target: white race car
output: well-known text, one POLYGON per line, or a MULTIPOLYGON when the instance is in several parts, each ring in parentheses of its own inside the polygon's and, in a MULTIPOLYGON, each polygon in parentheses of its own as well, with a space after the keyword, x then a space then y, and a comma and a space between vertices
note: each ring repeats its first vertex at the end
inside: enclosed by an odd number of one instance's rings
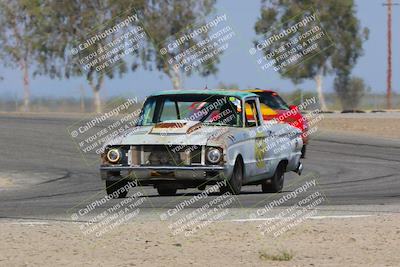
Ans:
POLYGON ((138 185, 153 185, 160 195, 175 195, 178 189, 195 188, 202 190, 208 185, 212 185, 220 181, 227 182, 219 191, 239 194, 243 185, 261 184, 263 192, 280 192, 283 188, 285 172, 294 171, 301 174, 302 166, 300 160, 302 144, 301 130, 284 123, 267 124, 263 121, 258 96, 254 93, 235 90, 203 90, 199 91, 176 90, 160 92, 147 98, 144 104, 136 127, 110 141, 101 157, 101 178, 106 181, 107 193, 116 197, 125 197, 128 190, 121 190, 130 181, 136 181, 138 185))

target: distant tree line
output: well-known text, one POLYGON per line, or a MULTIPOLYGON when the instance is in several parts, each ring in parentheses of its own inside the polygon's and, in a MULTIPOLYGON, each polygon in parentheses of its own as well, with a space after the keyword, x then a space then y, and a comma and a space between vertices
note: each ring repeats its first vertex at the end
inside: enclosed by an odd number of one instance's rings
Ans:
MULTIPOLYGON (((355 14, 354 0, 305 0, 301 1, 289 0, 262 0, 261 16, 256 23, 255 28, 256 33, 261 37, 269 37, 274 34, 279 33, 299 23, 307 16, 317 15, 317 25, 327 32, 328 36, 318 41, 320 52, 305 60, 303 60, 295 67, 289 69, 283 68, 279 70, 282 77, 287 78, 296 84, 307 79, 314 79, 316 83, 316 89, 322 111, 327 109, 323 91, 323 77, 327 74, 333 74, 336 76, 334 88, 338 95, 343 108, 350 108, 349 106, 356 104, 356 101, 348 101, 349 97, 358 98, 362 95, 364 84, 360 82, 360 78, 351 78, 351 71, 355 65, 358 58, 363 54, 362 44, 364 40, 367 40, 369 32, 367 28, 361 28, 360 23, 355 14)), ((294 35, 298 37, 308 32, 311 27, 299 27, 297 32, 282 39, 287 42, 294 35)), ((270 49, 264 49, 265 54, 279 48, 283 42, 275 42, 270 45, 270 49)))
MULTIPOLYGON (((160 48, 165 47, 171 40, 191 31, 189 25, 196 23, 205 23, 205 18, 215 11, 215 0, 169 0, 165 1, 151 0, 91 0, 83 1, 73 0, 69 1, 49 0, 1 0, 0 5, 0 58, 5 66, 20 69, 23 84, 23 102, 24 110, 29 111, 30 101, 30 83, 31 75, 46 75, 52 78, 84 77, 93 92, 93 102, 97 112, 101 112, 100 92, 106 78, 111 79, 117 76, 121 77, 131 71, 135 71, 140 66, 148 70, 156 69, 166 74, 171 80, 174 88, 182 87, 182 75, 191 75, 193 71, 183 72, 169 64, 170 60, 190 47, 195 43, 208 38, 208 33, 201 34, 195 39, 189 39, 172 52, 160 53, 160 48), (120 31, 112 33, 106 38, 98 40, 81 54, 81 58, 101 49, 111 41, 138 26, 143 27, 147 35, 144 45, 135 51, 128 57, 121 58, 118 63, 97 71, 94 66, 83 69, 71 53, 75 45, 86 41, 93 35, 122 22, 126 18, 127 10, 138 14, 139 19, 120 31)), ((307 79, 314 79, 322 108, 326 109, 322 86, 322 79, 325 74, 332 73, 336 74, 335 89, 344 107, 354 106, 357 101, 347 101, 350 97, 359 98, 365 86, 359 78, 351 77, 351 71, 362 52, 362 43, 368 36, 368 29, 362 29, 358 20, 355 16, 354 0, 307 0, 303 1, 285 0, 262 0, 261 15, 255 26, 255 34, 264 35, 272 29, 288 27, 287 19, 299 13, 310 14, 317 9, 319 20, 324 29, 334 38, 334 45, 288 72, 281 72, 282 77, 291 79, 295 84, 307 79)), ((203 77, 218 72, 219 54, 215 59, 197 67, 196 71, 203 77)), ((299 22, 294 19, 289 24, 299 22)))
MULTIPOLYGON (((99 92, 103 88, 105 78, 113 79, 116 75, 121 77, 130 70, 134 71, 141 65, 150 71, 154 67, 163 72, 171 79, 175 88, 181 87, 181 71, 168 64, 168 60, 192 45, 195 40, 189 40, 171 55, 169 50, 164 56, 159 53, 159 49, 164 46, 166 41, 178 33, 183 33, 189 31, 188 25, 202 22, 214 9, 215 0, 189 0, 185 1, 175 0, 162 1, 152 0, 92 0, 82 1, 74 0, 70 1, 48 0, 1 0, 0 5, 0 58, 6 66, 20 69, 22 76, 24 91, 24 109, 28 112, 30 99, 30 72, 34 75, 47 75, 52 78, 85 77, 93 93, 93 100, 97 112, 101 112, 101 102, 99 92), (122 58, 116 63, 98 71, 92 66, 83 70, 76 58, 70 55, 74 45, 85 42, 92 36, 122 22, 125 18, 133 13, 139 14, 139 19, 123 29, 110 34, 105 38, 98 40, 84 51, 80 58, 87 56, 100 49, 112 41, 138 26, 144 27, 147 32, 146 44, 133 52, 132 56, 122 58)), ((219 60, 215 60, 197 68, 200 74, 206 76, 217 71, 216 64, 219 60)), ((207 34, 202 34, 199 38, 207 38, 207 34)), ((193 72, 189 71, 184 74, 189 75, 193 72)))

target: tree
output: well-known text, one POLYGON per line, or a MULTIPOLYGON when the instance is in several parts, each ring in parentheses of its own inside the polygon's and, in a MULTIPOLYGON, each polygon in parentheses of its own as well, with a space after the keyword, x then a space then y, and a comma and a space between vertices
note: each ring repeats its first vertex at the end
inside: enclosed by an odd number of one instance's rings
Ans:
POLYGON ((35 6, 35 1, 23 0, 5 0, 0 2, 0 57, 6 67, 19 67, 22 73, 23 87, 23 99, 24 111, 29 111, 30 107, 30 76, 29 71, 31 66, 35 59, 35 48, 38 46, 37 37, 32 30, 34 23, 34 18, 32 15, 32 11, 35 6))
MULTIPOLYGON (((135 16, 136 9, 142 8, 144 1, 140 0, 133 1, 121 0, 98 1, 94 0, 83 1, 70 1, 62 2, 55 0, 45 0, 42 4, 43 9, 40 15, 42 19, 36 26, 36 31, 41 32, 46 31, 45 38, 42 43, 40 57, 38 61, 39 67, 38 74, 48 74, 52 77, 60 77, 85 76, 93 92, 93 101, 96 113, 100 113, 102 108, 100 94, 105 78, 113 79, 116 75, 121 76, 128 71, 125 48, 118 49, 117 45, 125 46, 127 42, 122 36, 138 26, 135 16), (111 52, 117 48, 110 59, 102 57, 107 53, 111 52), (113 29, 128 19, 129 23, 123 26, 113 29)), ((134 71, 138 65, 136 56, 130 68, 134 71)), ((134 50, 131 54, 139 55, 139 50, 134 50)))
POLYGON ((363 97, 366 90, 366 86, 362 78, 356 77, 350 77, 346 75, 337 75, 334 82, 334 86, 335 90, 338 95, 343 110, 353 109, 352 110, 357 108, 359 104, 362 97, 363 97))
MULTIPOLYGON (((204 18, 211 13, 216 0, 202 0, 198 1, 194 0, 183 1, 177 0, 160 1, 154 0, 148 0, 144 9, 144 26, 150 36, 151 46, 148 47, 146 55, 150 61, 155 62, 156 68, 164 73, 171 79, 174 89, 179 89, 182 85, 182 78, 183 74, 182 70, 191 64, 181 62, 181 67, 175 67, 175 64, 171 64, 174 60, 176 56, 184 52, 195 45, 198 50, 200 43, 209 37, 209 32, 204 32, 198 35, 194 38, 187 39, 178 47, 171 50, 167 48, 169 44, 175 42, 178 38, 191 33, 194 29, 189 25, 201 25, 205 23, 204 18), (159 52, 164 48, 165 53, 159 52)), ((198 71, 202 76, 207 76, 217 71, 216 65, 219 61, 218 55, 194 68, 184 72, 188 76, 192 74, 194 70, 198 71)))
POLYGON ((354 0, 309 0, 301 1, 279 0, 262 0, 262 5, 261 16, 256 23, 255 30, 258 35, 262 35, 266 39, 270 37, 294 26, 303 20, 306 16, 317 15, 318 20, 303 27, 299 27, 296 32, 280 39, 280 42, 273 42, 268 48, 263 51, 266 56, 268 54, 294 38, 298 39, 301 35, 306 33, 317 25, 328 35, 318 40, 319 51, 305 60, 301 60, 299 64, 294 67, 288 69, 282 68, 278 70, 281 75, 292 80, 296 84, 306 79, 314 79, 316 83, 316 87, 318 95, 320 101, 321 109, 326 110, 326 106, 322 86, 323 77, 327 74, 342 69, 351 69, 354 65, 357 59, 362 53, 362 41, 367 38, 367 29, 361 30, 359 21, 355 16, 354 0), (343 57, 348 60, 342 62, 343 57), (333 37, 333 41, 328 37, 333 37))

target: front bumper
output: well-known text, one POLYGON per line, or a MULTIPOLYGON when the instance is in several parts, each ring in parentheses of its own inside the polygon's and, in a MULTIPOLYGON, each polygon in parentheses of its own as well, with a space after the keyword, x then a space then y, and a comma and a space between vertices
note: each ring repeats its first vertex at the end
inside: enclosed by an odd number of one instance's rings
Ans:
POLYGON ((100 166, 101 176, 102 180, 118 180, 122 177, 128 179, 149 182, 153 181, 186 180, 213 180, 217 181, 226 179, 225 166, 100 166), (119 173, 119 175, 115 175, 115 173, 119 173))

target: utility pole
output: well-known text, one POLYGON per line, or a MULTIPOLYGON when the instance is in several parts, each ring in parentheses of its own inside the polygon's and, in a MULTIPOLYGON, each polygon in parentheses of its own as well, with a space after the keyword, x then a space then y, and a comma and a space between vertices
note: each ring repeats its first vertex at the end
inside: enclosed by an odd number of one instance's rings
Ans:
POLYGON ((391 109, 391 89, 392 83, 392 33, 391 35, 392 29, 392 0, 387 0, 387 54, 387 65, 388 63, 387 70, 387 109, 391 109))
POLYGON ((399 3, 392 3, 392 0, 386 0, 388 1, 382 5, 387 6, 387 88, 386 97, 387 109, 392 109, 391 94, 392 96, 392 6, 395 5, 399 5, 399 3))

